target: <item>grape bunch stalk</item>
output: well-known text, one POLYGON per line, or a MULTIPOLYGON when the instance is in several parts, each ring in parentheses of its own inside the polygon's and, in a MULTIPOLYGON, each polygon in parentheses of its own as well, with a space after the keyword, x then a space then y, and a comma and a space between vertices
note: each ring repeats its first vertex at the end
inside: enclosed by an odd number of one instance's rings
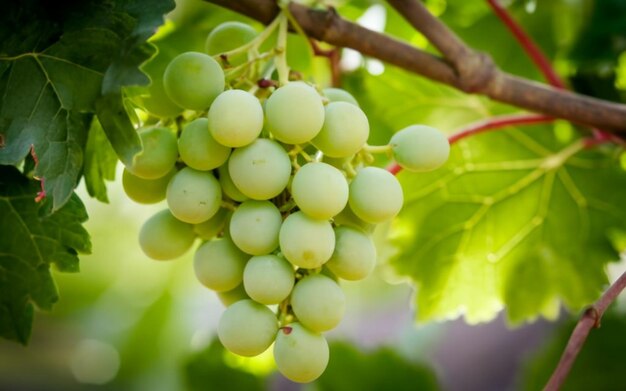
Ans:
POLYGON ((148 204, 166 200, 168 208, 150 217, 141 228, 138 241, 144 253, 156 260, 172 260, 188 252, 198 237, 202 242, 194 252, 194 270, 200 283, 216 292, 226 308, 218 324, 218 337, 227 350, 242 356, 257 356, 274 344, 273 352, 277 368, 286 377, 297 382, 312 382, 324 372, 329 359, 329 347, 322 333, 337 327, 345 312, 345 298, 339 280, 362 280, 374 270, 377 254, 371 235, 376 224, 391 220, 402 209, 403 191, 396 177, 384 169, 373 166, 375 152, 392 156, 403 168, 412 171, 430 171, 442 165, 449 156, 449 142, 437 129, 421 125, 410 126, 395 133, 387 146, 368 146, 369 121, 354 97, 345 90, 334 88, 321 89, 289 69, 286 58, 286 41, 289 15, 285 9, 261 34, 242 22, 226 22, 213 29, 207 38, 205 52, 184 52, 172 59, 149 89, 149 93, 136 102, 154 121, 137 129, 144 148, 124 170, 123 178, 124 191, 134 201, 148 204), (266 41, 274 41, 274 46, 263 50, 266 41))

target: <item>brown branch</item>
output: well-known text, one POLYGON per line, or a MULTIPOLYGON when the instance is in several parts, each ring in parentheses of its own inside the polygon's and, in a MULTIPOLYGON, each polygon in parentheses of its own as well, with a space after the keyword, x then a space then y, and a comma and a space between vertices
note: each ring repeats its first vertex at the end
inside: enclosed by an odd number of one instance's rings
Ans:
MULTIPOLYGON (((562 118, 581 124, 613 131, 626 132, 626 105, 617 104, 553 88, 508 74, 495 67, 490 67, 489 56, 472 51, 468 57, 457 53, 458 47, 442 38, 436 38, 439 49, 456 59, 457 66, 452 66, 446 61, 393 38, 372 31, 343 19, 332 9, 326 10, 312 9, 296 3, 291 3, 288 8, 302 28, 310 37, 336 46, 354 49, 366 55, 467 92, 483 94, 495 100, 558 118, 562 118)), ((279 12, 275 0, 206 0, 213 3, 246 15, 263 23, 269 23, 279 12)), ((397 3, 411 3, 405 0, 397 3)), ((427 36, 435 36, 428 31, 427 36)), ((430 19, 437 19, 430 15, 430 19)))
POLYGON ((557 366, 543 391, 555 391, 560 389, 563 384, 573 365, 592 328, 598 328, 600 325, 600 320, 606 310, 610 305, 626 287, 626 271, 611 285, 598 301, 585 311, 574 329, 566 347, 557 366))

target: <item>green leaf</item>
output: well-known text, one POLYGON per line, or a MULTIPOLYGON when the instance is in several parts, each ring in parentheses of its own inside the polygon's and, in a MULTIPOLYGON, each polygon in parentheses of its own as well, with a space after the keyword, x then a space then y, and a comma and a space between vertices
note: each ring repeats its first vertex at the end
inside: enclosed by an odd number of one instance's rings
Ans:
POLYGON ((577 310, 590 303, 599 295, 607 281, 604 269, 606 262, 617 260, 618 255, 607 236, 613 231, 626 229, 626 209, 622 206, 626 195, 626 173, 620 168, 615 148, 584 149, 580 139, 568 145, 558 140, 550 126, 535 126, 490 133, 464 140, 453 146, 450 160, 446 166, 431 173, 422 174, 402 172, 398 175, 405 190, 405 206, 390 232, 400 252, 391 262, 398 273, 409 278, 419 287, 416 299, 418 321, 449 319, 463 314, 469 323, 492 320, 505 305, 509 320, 515 324, 541 315, 555 319, 561 301, 569 310, 577 310))
POLYGON ((13 166, 0 166, 0 246, 0 336, 26 344, 29 338, 33 316, 34 305, 42 309, 49 310, 59 297, 50 272, 50 265, 54 263, 61 272, 78 272, 78 259, 77 252, 89 253, 91 249, 90 237, 81 224, 87 220, 87 214, 77 195, 72 195, 67 203, 55 213, 49 215, 50 203, 38 204, 34 199, 39 187, 39 182, 27 179, 13 166))
POLYGON ((117 163, 117 157, 98 120, 94 118, 89 131, 85 151, 84 174, 86 187, 89 195, 103 202, 108 202, 105 180, 111 181, 115 179, 115 171, 117 163))

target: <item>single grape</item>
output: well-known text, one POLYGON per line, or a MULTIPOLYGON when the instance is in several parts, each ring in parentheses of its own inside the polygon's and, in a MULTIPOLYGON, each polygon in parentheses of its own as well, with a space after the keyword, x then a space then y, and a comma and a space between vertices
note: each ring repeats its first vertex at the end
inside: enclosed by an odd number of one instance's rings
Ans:
POLYGON ((243 300, 250 299, 244 288, 243 284, 239 284, 237 287, 231 290, 227 291, 220 292, 216 292, 217 296, 223 305, 227 307, 239 301, 243 300))
POLYGON ((224 164, 227 160, 231 152, 230 148, 219 143, 214 139, 209 131, 208 120, 204 118, 198 118, 185 125, 178 141, 178 148, 181 158, 185 164, 194 169, 202 171, 212 170, 224 164))
POLYGON ((156 203, 165 199, 167 186, 170 180, 176 172, 174 168, 167 174, 161 178, 153 179, 143 179, 132 174, 125 168, 123 172, 122 182, 125 193, 131 199, 136 202, 144 204, 151 204, 156 203))
POLYGON ((343 174, 336 168, 328 164, 320 162, 314 162, 303 165, 294 176, 291 187, 291 192, 294 199, 301 211, 314 218, 322 220, 329 219, 340 212, 346 205, 348 201, 348 193, 349 189, 347 181, 343 174))
POLYGON ((274 91, 267 100, 265 106, 266 119, 269 130, 277 140, 290 144, 300 144, 312 140, 320 131, 324 122, 324 108, 321 97, 314 88, 303 82, 292 82, 274 91))
POLYGON ((194 257, 194 268, 196 276, 202 284, 211 289, 219 292, 232 290, 238 285, 242 283, 244 267, 250 256, 240 251, 229 238, 214 239, 203 244, 196 250, 194 257))
POLYGON ((182 256, 192 245, 196 237, 192 225, 179 221, 166 209, 157 213, 144 222, 139 233, 139 244, 144 253, 149 257, 156 260, 170 260, 182 256))
POLYGON ((420 125, 412 125, 401 130, 394 134, 389 143, 392 148, 394 158, 400 166, 410 171, 422 172, 435 170, 444 164, 448 159, 450 151, 450 146, 448 140, 443 133, 436 129, 428 126, 420 125))
POLYGON ((225 84, 225 78, 223 70, 217 62, 210 56, 204 53, 192 52, 186 52, 175 57, 167 67, 164 73, 164 87, 167 94, 172 101, 181 107, 192 110, 203 110, 209 107, 215 98, 224 90, 225 84))
POLYGON ((358 217, 366 222, 375 224, 390 220, 399 213, 403 203, 403 194, 402 189, 397 179, 390 173, 382 168, 374 167, 366 167, 359 170, 349 186, 349 204, 351 209, 358 217))
POLYGON ((223 193, 231 199, 238 202, 242 202, 249 199, 249 198, 242 193, 235 185, 233 182, 228 169, 228 163, 226 163, 219 167, 218 170, 219 180, 223 193))
POLYGON ((261 255, 268 254, 278 247, 278 238, 280 227, 282 223, 282 217, 280 212, 276 206, 269 201, 248 200, 242 203, 234 212, 231 219, 229 229, 232 240, 242 251, 254 255, 261 255))
POLYGON ((335 228, 336 241, 334 253, 325 265, 337 276, 342 279, 354 281, 364 279, 371 273, 375 266, 377 257, 375 245, 370 237, 361 230, 349 227, 340 226, 335 228))
POLYGON ((262 353, 271 345, 275 338, 278 330, 278 322, 276 317, 270 309, 263 305, 250 300, 240 300, 228 307, 222 315, 219 321, 217 330, 219 339, 226 349, 236 354, 249 357, 258 355, 262 353))
POLYGON ((208 123, 211 134, 216 141, 225 146, 232 147, 242 147, 251 143, 259 136, 263 127, 263 109, 258 99, 251 93, 241 90, 229 90, 219 94, 211 105, 208 114, 208 123))
POLYGON ((329 349, 328 344, 324 337, 320 334, 307 329, 297 321, 279 329, 273 349, 274 358, 279 372, 287 378, 295 382, 304 383, 310 382, 318 378, 325 370, 329 360, 329 349))
POLYGON ((359 229, 369 234, 373 233, 374 229, 377 228, 375 224, 368 223, 359 218, 352 210, 348 204, 340 213, 333 217, 334 225, 343 226, 347 226, 359 229))
POLYGON ((229 216, 229 211, 224 208, 220 208, 211 218, 203 222, 194 225, 194 231, 198 237, 204 240, 209 240, 217 236, 221 232, 223 231, 229 216))
POLYGON ((144 128, 139 130, 139 135, 144 149, 134 157, 131 165, 126 167, 131 174, 144 179, 155 179, 160 178, 166 175, 174 168, 178 155, 177 140, 173 132, 169 128, 156 127, 152 128, 144 128))
POLYGON ((323 126, 321 130, 311 142, 326 155, 337 158, 351 156, 360 150, 366 142, 369 136, 369 123, 366 116, 361 109, 353 104, 339 101, 330 103, 326 106, 323 126))
MULTIPOLYGON (((216 26, 209 34, 205 43, 205 51, 210 55, 216 55, 224 53, 240 47, 252 41, 257 35, 256 30, 247 24, 235 21, 228 21, 216 26)), ((246 54, 242 53, 228 58, 228 62, 234 66, 242 64, 246 61, 246 54)))
POLYGON ((316 220, 309 217, 302 212, 295 212, 288 216, 282 224, 279 234, 279 242, 281 251, 287 260, 293 264, 300 267, 309 269, 319 267, 329 259, 333 252, 335 244, 335 236, 331 224, 325 220, 316 220))
POLYGON ((309 329, 314 331, 321 332, 327 331, 336 327, 340 322, 345 311, 345 296, 340 286, 329 277, 319 274, 313 274, 305 277, 296 283, 291 296, 291 305, 294 313, 300 322, 309 329))
POLYGON ((166 194, 168 206, 175 217, 182 221, 193 224, 201 223, 211 218, 218 210, 221 204, 221 190, 218 180, 209 172, 198 171, 188 167, 181 170, 173 177, 168 186, 166 194))
POLYGON ((338 88, 325 88, 322 92, 330 102, 337 102, 341 101, 345 102, 350 103, 358 107, 359 105, 356 99, 350 93, 345 90, 338 88))
POLYGON ((289 182, 291 171, 291 162, 287 153, 280 144, 272 140, 266 139, 257 139, 251 144, 234 150, 228 162, 229 172, 231 178, 236 187, 247 197, 258 200, 266 200, 275 197, 283 191, 289 182))
POLYGON ((295 275, 293 266, 285 259, 275 255, 253 256, 248 262, 244 270, 243 280, 245 289, 248 295, 254 300, 263 304, 278 304, 289 296, 294 285, 295 275))

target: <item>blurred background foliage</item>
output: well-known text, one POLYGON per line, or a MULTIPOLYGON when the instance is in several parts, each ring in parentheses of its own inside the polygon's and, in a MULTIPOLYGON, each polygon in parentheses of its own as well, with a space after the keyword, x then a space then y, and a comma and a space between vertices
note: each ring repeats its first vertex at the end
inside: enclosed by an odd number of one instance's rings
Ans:
MULTIPOLYGON (((382 390, 481 390, 540 389, 552 370, 573 327, 576 315, 561 314, 559 322, 540 321, 510 330, 501 316, 489 323, 469 327, 461 320, 415 326, 411 302, 412 290, 407 284, 394 282, 384 263, 364 282, 343 284, 347 297, 347 313, 339 328, 329 333, 332 359, 323 377, 308 386, 291 383, 275 372, 270 351, 254 359, 244 359, 224 351, 215 338, 215 328, 223 307, 214 294, 196 282, 189 254, 173 262, 155 262, 143 255, 135 239, 142 222, 164 205, 140 206, 127 199, 120 186, 121 166, 116 181, 109 185, 109 205, 88 198, 84 187, 79 189, 91 217, 86 227, 92 235, 93 255, 81 257, 81 273, 73 274, 54 273, 61 299, 52 313, 38 313, 29 347, 0 340, 0 390, 382 390)), ((626 95, 626 2, 619 0, 512 0, 506 2, 514 18, 521 23, 574 88, 584 93, 624 103, 626 95)), ((393 131, 412 123, 427 123, 449 132, 476 120, 515 109, 427 81, 346 50, 342 59, 343 86, 354 94, 369 117, 372 129, 370 144, 386 143, 393 131)), ((502 70, 541 81, 541 76, 484 1, 428 0, 425 4, 472 47, 490 53, 502 70)), ((589 339, 566 386, 570 390, 625 390, 623 375, 626 366, 623 305, 618 304, 589 339)), ((144 69, 157 75, 174 55, 187 50, 201 51, 208 32, 221 21, 247 19, 198 0, 182 0, 152 41, 160 52, 144 69)), ((425 39, 384 2, 365 0, 343 1, 332 1, 342 16, 433 51, 425 39)), ((313 58, 305 41, 299 37, 291 37, 288 50, 292 67, 325 86, 330 80, 326 58, 313 58)), ((379 250, 383 259, 390 250, 381 238, 379 250)), ((610 266, 613 276, 624 269, 623 263, 610 266)), ((138 96, 142 89, 128 89, 128 96, 138 96)))

